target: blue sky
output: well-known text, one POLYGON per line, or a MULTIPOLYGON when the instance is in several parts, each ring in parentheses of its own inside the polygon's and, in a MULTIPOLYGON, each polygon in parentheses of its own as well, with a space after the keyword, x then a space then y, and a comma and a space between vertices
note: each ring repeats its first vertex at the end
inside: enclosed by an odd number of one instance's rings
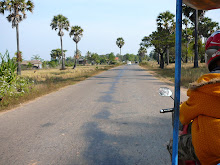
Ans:
MULTIPOLYGON (((23 58, 28 61, 32 56, 37 54, 46 60, 50 60, 50 51, 53 49, 60 48, 60 41, 56 31, 51 30, 50 24, 54 15, 62 14, 68 18, 72 26, 79 25, 84 29, 84 35, 82 39, 79 43, 79 48, 84 56, 87 51, 95 52, 99 54, 106 54, 112 52, 116 54, 119 53, 119 49, 115 44, 117 37, 123 37, 125 40, 125 44, 122 49, 122 53, 132 53, 136 54, 139 48, 139 44, 144 36, 148 35, 157 28, 155 20, 159 13, 169 10, 171 12, 175 14, 176 8, 175 10, 176 1, 174 0, 125 0, 58 0, 34 0, 35 8, 33 13, 27 13, 27 19, 26 19, 20 23, 20 48, 23 53, 23 58)), ((11 28, 11 23, 7 22, 6 17, 8 13, 4 15, 6 16, 0 15, 0 52, 3 53, 8 50, 12 56, 16 51, 16 30, 11 28)), ((65 35, 63 41, 64 49, 68 50, 66 56, 73 56, 75 49, 75 44, 69 36, 67 31, 65 31, 65 35)), ((220 10, 208 11, 206 15, 219 23, 220 10)))

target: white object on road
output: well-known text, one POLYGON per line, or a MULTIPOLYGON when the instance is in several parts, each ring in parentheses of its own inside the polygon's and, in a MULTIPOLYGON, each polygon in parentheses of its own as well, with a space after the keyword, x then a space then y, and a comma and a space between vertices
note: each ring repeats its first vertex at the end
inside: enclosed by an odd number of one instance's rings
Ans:
POLYGON ((131 61, 127 61, 127 65, 131 65, 131 61))

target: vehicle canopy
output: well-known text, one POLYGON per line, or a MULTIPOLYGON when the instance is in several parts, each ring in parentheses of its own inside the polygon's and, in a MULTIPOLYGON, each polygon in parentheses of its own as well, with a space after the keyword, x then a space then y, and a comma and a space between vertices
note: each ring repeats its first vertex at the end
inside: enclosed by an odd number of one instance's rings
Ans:
POLYGON ((218 0, 183 0, 183 1, 186 5, 191 7, 195 9, 202 10, 207 10, 216 9, 220 8, 220 1, 218 0))

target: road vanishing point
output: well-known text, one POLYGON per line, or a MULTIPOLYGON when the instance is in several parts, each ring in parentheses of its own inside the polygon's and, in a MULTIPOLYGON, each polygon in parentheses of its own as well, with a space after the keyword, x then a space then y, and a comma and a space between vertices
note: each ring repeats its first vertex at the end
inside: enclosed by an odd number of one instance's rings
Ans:
MULTIPOLYGON (((169 86, 162 82, 137 65, 123 65, 107 71, 74 85, 69 86, 23 105, 13 110, 6 112, 0 113, 0 165, 169 165, 171 162, 170 155, 166 149, 166 145, 172 136, 171 114, 159 114, 160 109, 173 107, 173 101, 169 98, 159 96, 158 91, 159 87, 169 86)), ((186 99, 186 95, 182 95, 182 98, 186 99)))

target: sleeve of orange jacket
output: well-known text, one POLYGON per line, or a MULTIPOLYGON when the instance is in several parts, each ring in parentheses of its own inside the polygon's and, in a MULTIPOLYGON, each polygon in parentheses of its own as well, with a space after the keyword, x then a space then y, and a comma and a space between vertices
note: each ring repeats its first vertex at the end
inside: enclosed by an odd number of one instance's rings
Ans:
POLYGON ((200 107, 199 109, 200 105, 199 106, 200 102, 201 101, 198 101, 196 96, 196 92, 189 90, 188 90, 187 94, 189 97, 187 101, 183 103, 180 107, 180 114, 179 119, 180 117, 180 122, 184 125, 190 123, 191 121, 192 120, 196 118, 201 112, 200 111, 200 107))

